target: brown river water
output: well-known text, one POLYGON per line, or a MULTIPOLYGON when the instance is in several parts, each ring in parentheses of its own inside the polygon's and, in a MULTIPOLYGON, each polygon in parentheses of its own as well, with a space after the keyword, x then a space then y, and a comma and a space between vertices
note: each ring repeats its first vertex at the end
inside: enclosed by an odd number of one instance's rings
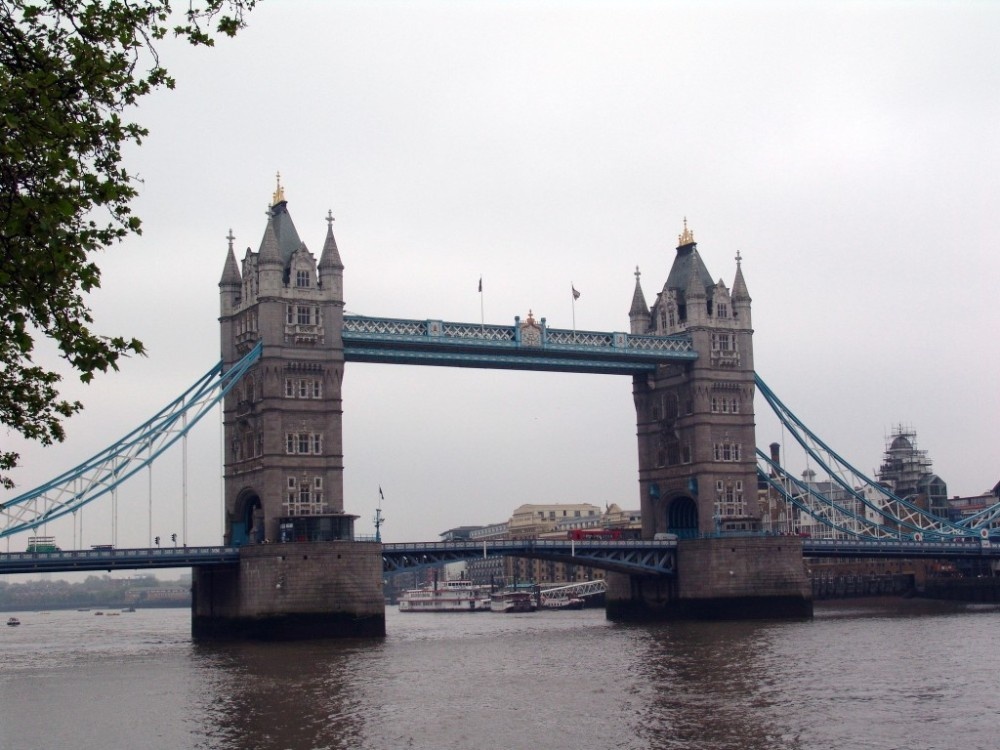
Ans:
POLYGON ((1000 609, 920 601, 820 602, 811 621, 625 625, 607 622, 602 610, 550 611, 527 614, 402 614, 389 607, 386 639, 274 644, 193 644, 187 609, 148 610, 99 616, 92 612, 13 613, 23 624, 0 629, 0 750, 103 750, 126 748, 277 750, 436 748, 535 750, 627 749, 732 750, 930 749, 995 750, 1000 744, 1000 609))

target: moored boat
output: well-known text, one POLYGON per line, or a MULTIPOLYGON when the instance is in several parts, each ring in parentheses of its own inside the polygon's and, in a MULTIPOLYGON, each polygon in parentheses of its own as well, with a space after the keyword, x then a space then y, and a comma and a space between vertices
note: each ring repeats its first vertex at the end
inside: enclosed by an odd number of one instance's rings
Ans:
POLYGON ((537 608, 535 599, 531 592, 527 591, 513 590, 500 590, 494 592, 491 598, 490 607, 491 611, 505 613, 534 612, 537 608))
POLYGON ((487 611, 490 607, 489 587, 477 585, 467 580, 453 580, 435 584, 430 587, 409 590, 403 593, 399 603, 399 612, 470 612, 487 611))
POLYGON ((18 626, 21 624, 19 619, 15 617, 10 617, 7 621, 7 625, 10 626, 18 626))
POLYGON ((546 609, 557 609, 574 610, 583 609, 585 605, 584 599, 579 597, 542 597, 541 608, 546 609))

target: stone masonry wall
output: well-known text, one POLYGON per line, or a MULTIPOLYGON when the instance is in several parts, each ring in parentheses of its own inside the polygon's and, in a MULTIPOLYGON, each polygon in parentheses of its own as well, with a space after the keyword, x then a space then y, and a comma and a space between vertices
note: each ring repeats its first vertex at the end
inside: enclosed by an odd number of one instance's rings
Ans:
POLYGON ((347 613, 364 616, 384 613, 382 586, 381 545, 373 543, 343 542, 317 542, 245 546, 241 550, 241 566, 239 600, 241 615, 253 617, 281 613, 347 613))
POLYGON ((679 597, 687 600, 756 597, 762 598, 796 596, 811 599, 810 583, 805 574, 801 540, 794 537, 722 537, 724 538, 685 540, 678 548, 679 597))

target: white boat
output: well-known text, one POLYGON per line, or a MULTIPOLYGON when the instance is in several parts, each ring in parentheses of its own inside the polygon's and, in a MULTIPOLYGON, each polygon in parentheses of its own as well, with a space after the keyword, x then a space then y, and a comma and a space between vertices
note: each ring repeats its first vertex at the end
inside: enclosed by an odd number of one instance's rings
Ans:
POLYGON ((399 603, 399 612, 469 612, 488 611, 490 607, 490 598, 489 587, 474 584, 467 580, 453 580, 435 584, 430 587, 409 590, 403 593, 399 603))
POLYGON ((583 609, 585 605, 584 599, 579 597, 543 597, 541 603, 542 609, 561 609, 572 610, 583 609))
POLYGON ((537 608, 534 596, 530 591, 518 590, 499 590, 492 594, 490 606, 491 611, 503 613, 534 612, 537 608))

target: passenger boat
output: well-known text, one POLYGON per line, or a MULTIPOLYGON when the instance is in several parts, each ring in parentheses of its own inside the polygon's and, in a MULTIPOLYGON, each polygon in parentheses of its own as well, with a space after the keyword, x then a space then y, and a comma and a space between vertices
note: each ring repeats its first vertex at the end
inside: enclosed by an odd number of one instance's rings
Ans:
POLYGON ((435 584, 430 587, 409 590, 403 593, 399 603, 399 612, 469 612, 488 611, 490 607, 489 587, 477 585, 467 580, 453 580, 435 584))
POLYGON ((541 603, 542 609, 553 609, 576 610, 584 608, 585 602, 583 598, 575 597, 543 597, 541 603))
POLYGON ((21 624, 18 618, 14 617, 9 617, 6 624, 9 626, 18 626, 21 624))
POLYGON ((538 608, 531 592, 527 591, 511 590, 500 590, 493 593, 491 598, 490 607, 491 611, 505 613, 533 612, 538 608))

